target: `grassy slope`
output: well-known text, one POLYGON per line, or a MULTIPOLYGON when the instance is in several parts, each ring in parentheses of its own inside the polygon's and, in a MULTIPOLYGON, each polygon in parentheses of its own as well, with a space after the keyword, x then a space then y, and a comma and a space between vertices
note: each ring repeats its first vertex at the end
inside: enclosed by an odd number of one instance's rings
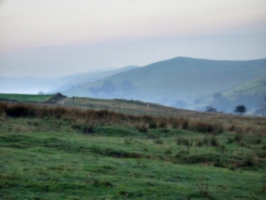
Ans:
POLYGON ((251 81, 240 85, 236 87, 230 89, 223 92, 222 94, 229 99, 235 99, 237 94, 245 95, 249 95, 260 94, 265 95, 266 93, 266 76, 258 79, 256 79, 251 81))
POLYGON ((204 122, 219 123, 223 124, 224 128, 228 128, 232 126, 232 125, 244 131, 252 126, 254 129, 263 129, 266 125, 265 118, 257 117, 245 117, 236 115, 232 115, 219 113, 214 113, 198 112, 174 108, 160 105, 156 104, 146 103, 138 101, 126 100, 110 100, 87 98, 71 98, 65 105, 73 107, 77 107, 81 108, 97 110, 107 110, 139 116, 142 115, 154 116, 163 117, 170 118, 168 117, 181 118, 185 118, 196 121, 204 122))
POLYGON ((21 94, 0 94, 0 99, 15 100, 15 101, 24 102, 43 102, 47 100, 53 96, 54 95, 37 95, 21 94))
POLYGON ((93 134, 83 134, 78 130, 72 129, 69 122, 63 120, 20 118, 1 118, 0 126, 0 144, 1 150, 0 169, 0 199, 7 199, 209 199, 265 199, 266 193, 261 192, 262 186, 262 179, 264 175, 262 168, 258 166, 238 169, 235 165, 240 158, 246 159, 254 149, 261 149, 266 143, 264 136, 259 144, 247 138, 248 144, 243 146, 235 142, 227 143, 233 135, 224 134, 217 136, 221 146, 197 146, 197 141, 205 137, 203 134, 175 129, 150 129, 148 133, 141 133, 132 127, 114 126, 96 126, 93 134), (213 160, 225 159, 229 157, 232 161, 224 160, 226 167, 213 167, 213 160), (208 184, 207 193, 201 193, 196 183, 208 184), (194 139, 193 146, 178 142, 180 138, 194 139), (220 148, 225 145, 225 152, 220 148))
MULTIPOLYGON (((222 91, 217 91, 224 97, 228 99, 230 101, 228 102, 236 100, 240 96, 253 96, 253 102, 257 101, 257 99, 255 99, 259 97, 254 97, 254 95, 261 97, 261 102, 263 102, 263 97, 265 96, 266 92, 266 77, 264 76, 265 77, 256 78, 255 80, 249 81, 245 83, 239 85, 222 91)), ((206 95, 201 102, 196 106, 201 107, 202 107, 205 105, 209 105, 214 101, 213 97, 214 93, 211 94, 207 95, 206 95)), ((256 104, 255 102, 255 106, 259 106, 256 104)))
MULTIPOLYGON (((225 131, 224 133, 216 134, 201 133, 191 129, 183 130, 179 127, 175 128, 168 126, 144 129, 138 128, 137 124, 145 124, 144 118, 135 118, 133 124, 132 117, 120 116, 102 111, 96 112, 88 112, 87 117, 80 115, 75 115, 75 110, 65 110, 61 107, 46 109, 39 107, 36 117, 11 117, 4 112, 5 108, 0 108, 0 199, 7 199, 265 199, 266 193, 262 191, 263 185, 262 180, 266 180, 266 175, 263 168, 266 164, 266 151, 265 118, 254 118, 248 117, 230 118, 229 115, 209 115, 228 123, 232 125, 231 130, 238 133, 225 131), (243 120, 247 127, 238 132, 234 126, 243 120), (208 185, 206 192, 202 191, 197 183, 204 186, 208 185), (93 129, 83 128, 93 126, 93 129), (262 132, 257 132, 260 126, 262 132), (44 116, 40 115, 42 110, 44 116)), ((207 114, 193 116, 191 111, 191 119, 198 119, 202 122, 210 121, 207 114)))

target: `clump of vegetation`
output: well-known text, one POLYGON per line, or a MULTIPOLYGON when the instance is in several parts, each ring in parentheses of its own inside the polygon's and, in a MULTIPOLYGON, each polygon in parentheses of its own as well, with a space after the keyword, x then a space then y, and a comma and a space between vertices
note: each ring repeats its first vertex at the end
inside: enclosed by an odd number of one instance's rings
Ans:
POLYGON ((94 127, 91 125, 84 125, 82 128, 82 132, 85 134, 89 134, 94 133, 94 127))
POLYGON ((262 177, 262 192, 266 192, 266 169, 265 167, 264 173, 262 177))
POLYGON ((193 144, 193 139, 192 139, 189 137, 185 137, 179 136, 181 137, 177 137, 176 142, 177 145, 192 146, 193 144))
POLYGON ((221 124, 213 123, 215 124, 203 122, 197 122, 192 125, 193 128, 192 129, 197 132, 207 133, 218 134, 223 133, 223 126, 221 124))
POLYGON ((235 112, 242 114, 241 115, 246 112, 247 109, 246 108, 244 105, 238 105, 237 107, 236 105, 235 112))
POLYGON ((148 128, 143 124, 141 125, 136 126, 136 128, 139 132, 144 133, 148 133, 148 128))
POLYGON ((203 181, 196 180, 196 182, 197 188, 201 196, 205 197, 206 199, 210 199, 209 188, 209 186, 207 180, 205 184, 203 181))
POLYGON ((157 127, 157 123, 156 122, 152 122, 149 124, 149 128, 152 129, 156 129, 157 127))

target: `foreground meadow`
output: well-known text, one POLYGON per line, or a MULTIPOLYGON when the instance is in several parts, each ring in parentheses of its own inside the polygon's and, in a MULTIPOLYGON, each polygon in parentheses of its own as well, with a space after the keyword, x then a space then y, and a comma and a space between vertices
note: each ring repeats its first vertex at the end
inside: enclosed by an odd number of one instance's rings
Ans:
POLYGON ((43 107, 19 104, 0 104, 0 199, 266 199, 266 135, 248 132, 244 133, 225 130, 221 124, 211 124, 194 122, 186 119, 175 119, 159 118, 148 116, 133 116, 104 111, 69 109, 61 107, 43 107))

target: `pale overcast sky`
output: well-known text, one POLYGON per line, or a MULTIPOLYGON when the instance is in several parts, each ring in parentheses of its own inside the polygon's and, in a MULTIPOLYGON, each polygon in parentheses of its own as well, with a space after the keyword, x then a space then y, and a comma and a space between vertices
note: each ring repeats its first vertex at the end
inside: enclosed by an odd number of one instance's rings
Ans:
POLYGON ((266 58, 266 0, 260 0, 188 0, 84 0, 0 0, 0 76, 59 76, 88 71, 95 71, 100 69, 117 68, 129 65, 138 65, 142 66, 157 61, 179 56, 215 59, 243 60, 262 58, 266 58))

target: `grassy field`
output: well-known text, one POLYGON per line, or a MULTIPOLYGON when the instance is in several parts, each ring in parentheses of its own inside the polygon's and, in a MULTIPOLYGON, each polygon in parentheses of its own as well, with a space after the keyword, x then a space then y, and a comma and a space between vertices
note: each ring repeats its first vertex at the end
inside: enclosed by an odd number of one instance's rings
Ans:
POLYGON ((240 133, 249 133, 264 134, 266 131, 266 122, 265 117, 255 117, 235 115, 226 114, 220 113, 216 113, 198 112, 174 108, 145 102, 130 100, 115 99, 113 100, 98 99, 90 98, 83 98, 71 97, 65 104, 66 106, 84 108, 82 109, 103 110, 107 110, 116 112, 139 116, 144 115, 161 117, 168 118, 184 118, 197 123, 198 122, 202 123, 209 122, 213 124, 222 124, 225 129, 232 131, 236 131, 240 133))
POLYGON ((120 114, 108 111, 98 111, 49 106, 16 105, 1 103, 0 111, 0 199, 120 199, 242 199, 266 199, 266 134, 251 132, 240 133, 234 130, 230 131, 220 127, 214 129, 217 124, 207 123, 196 124, 193 120, 145 116, 139 116, 120 114))
POLYGON ((53 96, 55 95, 37 95, 21 94, 0 94, 0 99, 11 100, 21 102, 43 102, 47 100, 53 96))

